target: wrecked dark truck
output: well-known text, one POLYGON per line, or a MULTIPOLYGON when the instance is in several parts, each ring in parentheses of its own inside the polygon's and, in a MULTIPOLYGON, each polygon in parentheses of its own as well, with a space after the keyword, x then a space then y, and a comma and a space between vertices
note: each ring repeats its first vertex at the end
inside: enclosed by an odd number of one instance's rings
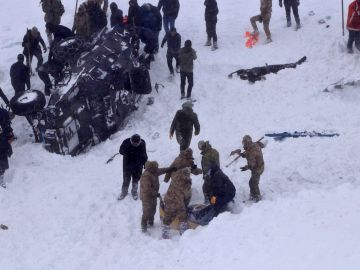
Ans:
POLYGON ((57 86, 51 95, 47 107, 40 107, 45 102, 41 92, 32 90, 21 95, 13 98, 11 102, 14 114, 26 116, 34 129, 35 137, 38 136, 47 150, 54 153, 76 155, 89 147, 107 139, 113 133, 119 129, 130 112, 137 108, 137 103, 142 95, 151 93, 152 89, 149 73, 146 65, 139 61, 138 50, 138 45, 134 45, 130 34, 126 31, 121 31, 115 28, 108 32, 102 31, 91 43, 77 36, 62 40, 53 48, 54 58, 66 64, 58 71, 58 75, 50 73, 57 86))

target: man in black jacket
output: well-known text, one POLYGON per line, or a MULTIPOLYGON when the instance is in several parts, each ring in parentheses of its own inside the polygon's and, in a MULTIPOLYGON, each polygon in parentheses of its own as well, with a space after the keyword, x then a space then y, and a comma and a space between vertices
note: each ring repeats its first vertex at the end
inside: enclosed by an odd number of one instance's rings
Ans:
POLYGON ((171 75, 174 75, 174 70, 172 64, 173 57, 174 59, 175 57, 176 65, 176 71, 179 72, 180 64, 179 60, 179 56, 181 45, 181 38, 180 34, 177 33, 176 28, 173 27, 165 36, 161 44, 161 49, 167 41, 168 50, 167 48, 167 56, 166 54, 168 67, 171 75))
POLYGON ((110 19, 110 25, 112 28, 115 27, 122 27, 123 25, 123 14, 122 10, 120 10, 115 2, 112 2, 110 5, 111 14, 110 19))
POLYGON ((132 188, 131 193, 134 200, 137 200, 138 196, 138 183, 142 174, 142 170, 148 158, 146 151, 146 143, 141 138, 138 134, 134 134, 131 138, 124 140, 120 147, 119 153, 123 156, 123 180, 122 191, 118 199, 118 200, 122 200, 126 197, 128 193, 128 188, 132 179, 132 188))
POLYGON ((160 12, 157 7, 154 6, 148 3, 141 6, 139 11, 140 17, 141 22, 140 23, 141 27, 146 28, 147 28, 153 31, 156 36, 156 48, 155 52, 158 52, 159 46, 159 34, 161 30, 162 26, 162 17, 160 12))
POLYGON ((1 108, 0 109, 0 185, 1 187, 6 188, 6 186, 4 180, 4 175, 5 171, 9 168, 8 157, 10 157, 12 154, 11 142, 13 141, 14 137, 11 126, 10 118, 9 114, 5 109, 1 108))
POLYGON ((207 41, 205 45, 206 46, 211 46, 211 38, 213 41, 213 50, 215 50, 218 48, 217 41, 217 35, 216 31, 217 17, 218 12, 219 12, 216 0, 205 0, 204 4, 205 6, 205 19, 206 23, 207 41))
POLYGON ((236 188, 230 180, 222 171, 218 166, 219 165, 214 164, 209 172, 211 179, 210 177, 211 193, 212 191, 211 203, 214 207, 216 217, 220 213, 226 210, 227 204, 233 200, 235 196, 236 192, 236 188))
POLYGON ((163 11, 163 24, 165 32, 168 33, 171 29, 175 27, 175 21, 178 15, 180 6, 179 0, 159 0, 158 5, 158 9, 163 11))
MULTIPOLYGON (((296 23, 296 27, 295 29, 297 30, 302 27, 301 26, 299 14, 298 9, 299 4, 300 6, 300 0, 284 0, 285 12, 286 10, 287 27, 291 27, 292 23, 291 22, 291 9, 292 9, 296 23)), ((283 1, 281 0, 279 0, 279 6, 282 7, 283 5, 283 1)))
POLYGON ((54 41, 49 45, 51 46, 55 44, 63 39, 74 36, 74 33, 68 28, 62 25, 57 25, 50 23, 46 23, 46 28, 47 32, 51 35, 53 35, 52 40, 54 41))
POLYGON ((137 0, 131 0, 129 1, 128 18, 128 25, 130 25, 130 27, 139 26, 140 26, 140 7, 138 4, 137 0))
POLYGON ((27 30, 26 34, 24 36, 23 40, 22 45, 24 48, 23 53, 26 57, 26 62, 27 66, 31 69, 31 64, 33 56, 35 56, 38 60, 36 69, 42 65, 43 61, 42 53, 40 45, 40 43, 42 47, 45 54, 46 53, 47 49, 44 41, 40 33, 36 27, 34 27, 30 30, 27 30))
POLYGON ((21 93, 25 91, 25 88, 29 90, 30 88, 30 70, 28 66, 24 65, 24 55, 20 53, 17 57, 17 62, 12 65, 10 69, 10 73, 11 83, 15 91, 15 95, 21 93))

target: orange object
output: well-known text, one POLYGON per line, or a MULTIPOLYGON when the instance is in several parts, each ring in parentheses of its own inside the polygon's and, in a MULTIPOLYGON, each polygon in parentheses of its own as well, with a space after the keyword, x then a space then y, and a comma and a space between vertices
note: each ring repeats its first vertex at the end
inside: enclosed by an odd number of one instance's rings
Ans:
POLYGON ((212 203, 210 204, 215 204, 216 202, 216 197, 214 196, 212 196, 210 202, 212 203))
POLYGON ((258 33, 254 34, 250 33, 252 32, 247 31, 245 34, 246 39, 246 43, 245 44, 247 48, 251 48, 256 45, 259 39, 259 35, 258 33))

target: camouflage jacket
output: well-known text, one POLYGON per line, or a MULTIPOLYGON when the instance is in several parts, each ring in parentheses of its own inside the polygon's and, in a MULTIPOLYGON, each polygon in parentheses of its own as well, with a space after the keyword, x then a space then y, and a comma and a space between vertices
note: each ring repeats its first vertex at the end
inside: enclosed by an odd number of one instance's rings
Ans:
POLYGON ((45 15, 44 19, 46 23, 52 23, 56 25, 60 24, 61 17, 64 13, 65 12, 64 7, 61 1, 62 0, 43 0, 42 3, 42 9, 45 14, 45 15))
POLYGON ((192 180, 190 176, 185 174, 183 170, 191 170, 187 167, 177 171, 172 177, 172 180, 169 187, 164 199, 165 207, 169 207, 173 209, 181 209, 188 205, 191 199, 191 192, 192 180))
POLYGON ((253 142, 255 143, 251 143, 251 144, 245 152, 241 154, 241 156, 247 159, 247 165, 250 170, 255 173, 262 174, 264 170, 264 163, 263 156, 261 148, 265 147, 264 146, 261 142, 253 142))
POLYGON ((272 10, 272 0, 261 0, 261 8, 260 6, 261 15, 264 16, 271 14, 272 10))
POLYGON ((220 166, 219 154, 218 151, 211 147, 211 146, 208 141, 206 142, 205 143, 204 149, 201 153, 202 157, 201 164, 204 177, 209 171, 213 165, 217 165, 219 168, 220 166))

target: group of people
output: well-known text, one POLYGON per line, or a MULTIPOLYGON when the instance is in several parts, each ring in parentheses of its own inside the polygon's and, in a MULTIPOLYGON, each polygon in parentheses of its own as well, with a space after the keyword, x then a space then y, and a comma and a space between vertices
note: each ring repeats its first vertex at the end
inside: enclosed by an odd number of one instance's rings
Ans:
MULTIPOLYGON (((175 132, 180 148, 180 153, 169 167, 159 168, 158 161, 149 161, 146 150, 146 143, 137 133, 122 142, 119 152, 123 157, 123 181, 121 193, 117 200, 123 200, 128 194, 130 183, 132 183, 131 194, 134 200, 138 200, 138 186, 140 181, 140 198, 142 202, 143 211, 141 226, 143 232, 147 232, 149 226, 153 226, 160 186, 159 177, 165 173, 164 182, 167 183, 171 180, 170 184, 164 198, 165 212, 162 222, 162 237, 165 239, 169 238, 170 225, 175 218, 179 219, 179 230, 181 235, 188 227, 188 214, 187 210, 191 199, 191 190, 192 182, 191 175, 203 175, 203 187, 204 203, 213 205, 215 216, 226 210, 227 204, 235 199, 236 189, 229 177, 220 169, 220 161, 219 152, 211 146, 210 141, 198 141, 198 148, 202 156, 200 168, 194 163, 193 150, 189 148, 194 131, 197 136, 200 132, 200 126, 197 115, 193 110, 193 105, 192 101, 187 101, 182 105, 182 109, 177 111, 170 128, 170 140, 175 132)), ((245 135, 242 141, 244 152, 239 149, 233 151, 229 154, 247 159, 247 166, 241 167, 242 171, 251 170, 251 177, 249 182, 250 192, 250 200, 257 202, 261 200, 261 195, 259 187, 260 176, 264 171, 264 161, 262 153, 263 144, 259 141, 253 142, 251 136, 245 135)))

